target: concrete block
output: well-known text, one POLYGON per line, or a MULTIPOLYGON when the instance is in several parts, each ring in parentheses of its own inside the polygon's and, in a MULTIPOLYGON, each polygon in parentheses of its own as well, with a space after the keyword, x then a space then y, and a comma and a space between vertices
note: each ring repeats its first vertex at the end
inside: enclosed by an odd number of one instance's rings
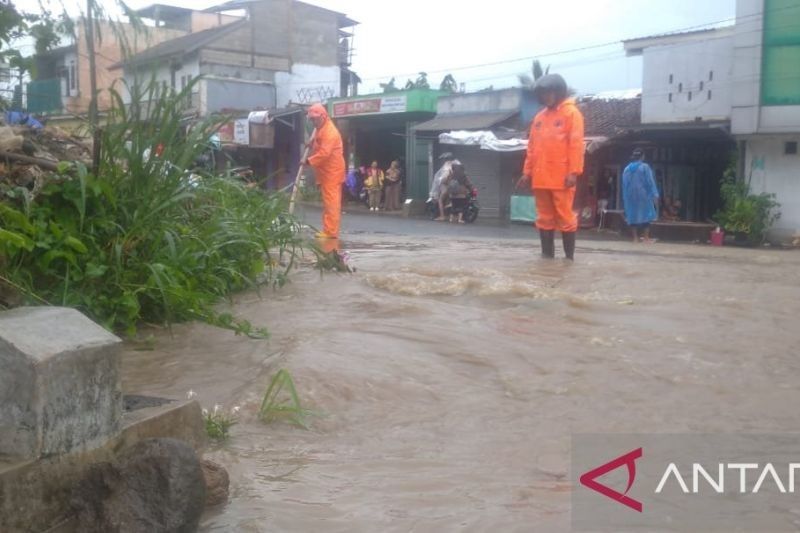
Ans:
POLYGON ((30 459, 98 447, 119 432, 122 407, 119 350, 120 340, 76 310, 52 307, 26 307, 0 313, 0 457, 30 459))
POLYGON ((99 447, 35 460, 5 463, 0 458, 0 533, 43 531, 50 533, 84 533, 75 522, 67 520, 74 511, 71 501, 75 488, 95 464, 115 461, 120 454, 146 439, 161 438, 171 438, 185 441, 199 453, 206 444, 205 426, 199 403, 192 401, 153 402, 149 408, 147 401, 137 401, 132 407, 142 407, 122 414, 122 431, 99 447))

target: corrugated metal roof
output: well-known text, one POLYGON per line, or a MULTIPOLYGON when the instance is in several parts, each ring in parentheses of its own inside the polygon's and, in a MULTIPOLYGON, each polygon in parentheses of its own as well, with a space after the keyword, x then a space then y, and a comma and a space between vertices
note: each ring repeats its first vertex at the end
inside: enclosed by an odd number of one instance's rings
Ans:
POLYGON ((143 64, 155 61, 163 58, 190 53, 247 24, 249 21, 243 19, 238 21, 210 29, 181 36, 161 43, 145 50, 111 66, 110 69, 116 69, 126 65, 143 64))
POLYGON ((520 111, 502 111, 498 112, 469 113, 457 114, 447 114, 438 116, 431 120, 414 126, 413 130, 420 131, 440 131, 463 130, 476 130, 489 129, 497 124, 517 115, 520 111))

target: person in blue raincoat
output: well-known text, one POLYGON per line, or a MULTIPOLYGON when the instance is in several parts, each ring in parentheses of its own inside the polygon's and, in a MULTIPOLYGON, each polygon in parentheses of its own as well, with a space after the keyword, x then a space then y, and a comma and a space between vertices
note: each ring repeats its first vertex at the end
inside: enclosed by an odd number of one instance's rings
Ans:
POLYGON ((644 155, 642 149, 636 148, 632 155, 632 162, 625 168, 622 178, 622 197, 626 222, 631 227, 635 244, 639 242, 639 232, 641 232, 645 242, 651 242, 649 231, 650 223, 658 219, 657 210, 659 195, 651 167, 643 161, 644 155))

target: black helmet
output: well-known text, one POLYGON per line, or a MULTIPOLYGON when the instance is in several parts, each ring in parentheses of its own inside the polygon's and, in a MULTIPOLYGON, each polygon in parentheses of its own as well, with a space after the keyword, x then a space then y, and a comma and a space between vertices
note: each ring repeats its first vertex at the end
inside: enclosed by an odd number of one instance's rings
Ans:
POLYGON ((566 82, 562 76, 558 74, 547 74, 537 80, 534 86, 534 93, 540 95, 545 92, 554 91, 559 102, 565 99, 568 94, 568 90, 566 82))

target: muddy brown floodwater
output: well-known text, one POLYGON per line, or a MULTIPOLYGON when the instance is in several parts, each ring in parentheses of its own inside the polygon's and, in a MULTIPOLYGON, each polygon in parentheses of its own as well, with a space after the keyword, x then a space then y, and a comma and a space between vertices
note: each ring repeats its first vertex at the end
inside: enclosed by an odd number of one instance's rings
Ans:
POLYGON ((783 432, 800 430, 799 392, 800 254, 795 252, 619 243, 581 243, 575 265, 538 260, 531 242, 475 240, 448 242, 363 235, 344 243, 359 271, 352 275, 321 275, 309 269, 295 273, 291 284, 277 292, 241 295, 233 310, 272 330, 270 341, 254 341, 199 324, 174 327, 173 336, 159 335, 155 352, 126 352, 124 369, 126 390, 179 397, 193 389, 204 406, 241 406, 241 416, 228 441, 211 449, 209 456, 230 469, 232 488, 230 504, 205 515, 202 531, 271 532, 324 532, 568 531, 572 483, 568 475, 570 434, 597 432, 783 432), (308 431, 285 424, 263 425, 255 415, 271 375, 281 366, 291 371, 303 402, 317 413, 308 431))

